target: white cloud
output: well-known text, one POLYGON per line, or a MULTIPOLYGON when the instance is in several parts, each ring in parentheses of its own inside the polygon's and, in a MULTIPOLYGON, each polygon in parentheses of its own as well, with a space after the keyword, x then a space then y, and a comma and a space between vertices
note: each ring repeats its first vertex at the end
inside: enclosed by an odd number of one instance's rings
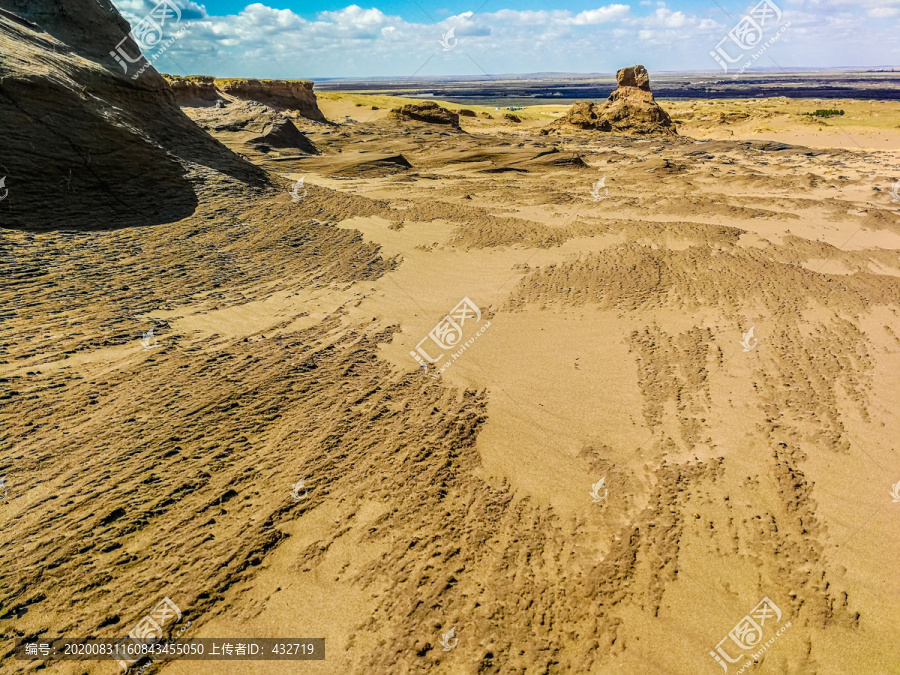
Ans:
MULTIPOLYGON (((305 17, 286 9, 275 9, 259 1, 248 5, 236 15, 210 16, 203 5, 189 0, 177 0, 184 9, 195 14, 189 31, 170 49, 171 63, 163 57, 159 67, 178 73, 201 72, 224 76, 288 77, 358 77, 384 75, 405 76, 418 71, 420 75, 481 74, 475 62, 491 73, 554 71, 612 72, 623 66, 642 62, 652 70, 701 69, 714 70, 718 66, 707 56, 710 49, 757 0, 730 0, 727 7, 730 19, 714 5, 696 14, 655 1, 642 8, 614 2, 579 12, 564 10, 519 10, 503 8, 490 12, 442 16, 438 23, 408 21, 374 7, 365 8, 355 4, 305 17), (438 41, 453 26, 459 47, 443 53, 438 41)), ((868 59, 872 64, 890 63, 897 54, 890 18, 900 15, 900 0, 775 0, 792 23, 790 31, 772 51, 783 65, 840 65, 843 59, 868 59)), ((142 16, 159 0, 113 0, 131 18, 142 16)))
MULTIPOLYGON (((643 22, 647 25, 654 25, 667 28, 678 28, 686 26, 691 21, 687 15, 680 11, 674 12, 666 8, 660 8, 655 11, 650 20, 643 22)), ((693 23, 700 23, 694 18, 693 23)))
POLYGON ((616 4, 581 12, 575 16, 570 20, 563 22, 571 25, 595 25, 614 21, 626 18, 630 13, 630 6, 622 4, 616 4))
POLYGON ((367 27, 372 27, 383 23, 387 21, 388 17, 378 9, 364 9, 356 5, 351 5, 338 11, 324 11, 319 13, 318 17, 321 21, 325 21, 344 26, 349 25, 367 27))

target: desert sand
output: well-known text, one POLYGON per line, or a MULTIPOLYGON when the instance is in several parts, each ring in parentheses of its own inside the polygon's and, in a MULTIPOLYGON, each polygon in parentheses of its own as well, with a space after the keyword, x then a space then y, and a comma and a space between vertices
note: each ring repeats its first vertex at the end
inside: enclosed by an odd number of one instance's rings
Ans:
MULTIPOLYGON (((900 673, 900 502, 897 498, 900 379, 900 203, 890 192, 900 177, 900 103, 857 101, 660 101, 678 133, 627 134, 554 127, 569 108, 539 105, 514 114, 476 106, 455 123, 419 121, 391 111, 421 101, 336 92, 318 96, 316 113, 222 92, 177 114, 173 97, 152 98, 200 148, 179 158, 196 199, 186 212, 140 211, 141 226, 34 222, 15 210, 0 232, 4 264, 1 473, 7 492, 0 504, 0 672, 25 672, 34 666, 11 658, 13 637, 121 637, 164 596, 181 607, 187 637, 325 637, 325 662, 167 662, 145 673, 722 673, 711 652, 766 597, 790 624, 745 673, 900 673), (445 351, 427 336, 449 315, 461 324, 461 341, 445 351), (816 121, 802 114, 820 107, 844 108, 845 116, 816 121), (421 344, 437 364, 411 356, 421 344)), ((108 662, 52 663, 51 673, 113 673, 119 667, 108 662)), ((760 644, 726 672, 734 672, 776 634, 769 620, 760 644)), ((169 91, 161 77, 146 93, 169 91)))

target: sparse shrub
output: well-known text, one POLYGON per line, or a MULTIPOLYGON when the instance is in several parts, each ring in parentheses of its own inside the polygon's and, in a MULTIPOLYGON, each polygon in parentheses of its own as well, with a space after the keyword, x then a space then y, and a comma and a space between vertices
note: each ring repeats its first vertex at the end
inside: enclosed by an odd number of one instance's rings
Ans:
POLYGON ((844 115, 844 110, 832 109, 819 109, 814 112, 805 114, 816 117, 821 117, 825 118, 835 116, 840 116, 844 115))
POLYGON ((510 121, 515 123, 519 123, 522 121, 521 118, 516 115, 509 113, 505 113, 504 118, 510 121))
POLYGON ((475 117, 476 113, 472 110, 468 109, 461 109, 457 111, 460 116, 463 117, 475 117))

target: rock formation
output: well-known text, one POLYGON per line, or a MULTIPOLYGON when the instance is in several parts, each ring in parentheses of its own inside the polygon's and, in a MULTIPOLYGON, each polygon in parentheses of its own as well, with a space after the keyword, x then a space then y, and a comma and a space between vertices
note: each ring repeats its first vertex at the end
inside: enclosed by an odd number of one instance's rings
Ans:
POLYGON ((199 126, 207 131, 234 151, 247 155, 254 161, 262 158, 255 155, 279 156, 316 155, 320 152, 304 133, 300 131, 286 114, 254 101, 238 101, 221 108, 213 107, 191 111, 192 116, 199 126))
POLYGON ((410 120, 434 124, 441 124, 450 126, 459 129, 459 115, 454 112, 440 106, 436 103, 431 101, 414 104, 408 104, 401 107, 393 109, 392 112, 400 119, 406 121, 410 120))
POLYGON ((594 131, 641 134, 663 133, 668 134, 677 133, 674 124, 669 116, 656 102, 651 92, 648 71, 641 65, 622 69, 617 72, 617 88, 602 105, 583 101, 575 104, 564 117, 545 128, 543 133, 550 133, 573 127, 578 129, 594 131))
POLYGON ((184 77, 165 74, 163 76, 169 84, 179 105, 187 108, 208 107, 223 107, 235 102, 256 102, 278 109, 297 111, 301 117, 320 122, 327 121, 319 108, 311 81, 306 81, 239 79, 218 79, 208 76, 192 76, 184 77))
POLYGON ((263 151, 267 148, 274 148, 280 150, 289 150, 306 154, 320 154, 313 143, 301 132, 297 128, 291 120, 285 117, 281 117, 264 123, 259 133, 246 141, 249 145, 253 145, 263 151))
POLYGON ((644 91, 650 92, 649 74, 645 67, 641 65, 622 69, 617 72, 617 85, 619 89, 626 87, 635 87, 644 91))
POLYGON ((162 74, 172 90, 178 105, 182 107, 194 107, 213 106, 222 101, 223 97, 215 84, 215 78, 208 76, 191 76, 185 77, 162 74))
POLYGON ((215 79, 215 86, 227 95, 241 100, 256 101, 275 108, 287 109, 299 111, 302 116, 308 119, 321 122, 327 121, 318 107, 317 101, 313 88, 313 82, 300 80, 268 80, 246 79, 215 79))
POLYGON ((192 214, 199 204, 198 193, 246 191, 248 184, 264 188, 273 184, 267 172, 241 159, 196 126, 176 105, 174 92, 150 64, 135 80, 135 65, 126 73, 110 53, 132 29, 108 0, 0 0, 0 119, 4 120, 0 141, 0 174, 9 193, 0 203, 0 227, 37 230, 60 229, 101 229, 171 222, 192 214))

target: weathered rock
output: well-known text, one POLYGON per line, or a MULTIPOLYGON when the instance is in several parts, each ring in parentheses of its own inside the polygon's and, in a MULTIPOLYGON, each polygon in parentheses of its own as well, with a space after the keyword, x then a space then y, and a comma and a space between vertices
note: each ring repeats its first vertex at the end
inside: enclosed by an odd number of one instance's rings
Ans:
POLYGON ((636 87, 645 91, 650 92, 649 74, 645 67, 641 65, 620 69, 617 73, 617 81, 618 87, 636 87))
POLYGON ((125 69, 110 54, 132 29, 108 0, 1 0, 0 5, 0 112, 4 130, 0 136, 0 160, 8 194, 0 204, 0 227, 36 230, 61 229, 103 229, 171 222, 192 214, 199 203, 199 194, 247 190, 248 184, 260 187, 273 185, 267 172, 238 157, 199 128, 178 107, 170 87, 147 61, 125 69))
POLYGON ((228 147, 237 152, 249 156, 252 161, 256 161, 255 153, 267 154, 274 150, 284 151, 292 157, 299 154, 316 155, 320 152, 311 141, 295 125, 287 113, 276 110, 255 101, 236 101, 223 108, 190 109, 190 114, 196 122, 228 147))
POLYGON ((215 83, 218 88, 227 95, 243 100, 259 102, 277 108, 299 111, 302 116, 308 119, 321 122, 327 121, 318 107, 317 101, 313 88, 313 82, 300 80, 220 79, 216 79, 215 83))
POLYGON ((655 101, 651 92, 633 87, 625 87, 618 89, 611 94, 601 113, 603 120, 609 122, 613 131, 645 134, 650 133, 672 133, 676 130, 670 117, 655 101))
POLYGON ((593 131, 641 134, 663 133, 668 134, 677 133, 674 124, 668 114, 656 102, 650 90, 649 75, 642 65, 620 69, 617 74, 618 87, 603 104, 579 101, 575 104, 564 117, 548 125, 541 133, 553 133, 569 128, 593 131))
POLYGON ((318 148, 301 132, 297 128, 292 121, 286 118, 280 118, 265 124, 260 134, 246 140, 248 144, 261 148, 266 147, 284 150, 288 149, 295 150, 305 154, 319 154, 318 148))
POLYGON ((449 125, 458 129, 459 127, 459 114, 439 106, 436 102, 429 101, 418 104, 409 104, 392 110, 393 113, 402 120, 413 120, 428 123, 449 125))
POLYGON ((555 122, 553 126, 562 126, 559 122, 585 130, 612 131, 612 124, 607 120, 602 120, 600 116, 602 106, 590 102, 578 101, 570 109, 566 115, 562 120, 555 122))
POLYGON ((224 105, 221 93, 215 86, 215 78, 208 76, 191 76, 185 77, 163 74, 164 78, 168 83, 175 97, 177 104, 182 107, 199 107, 224 105))

